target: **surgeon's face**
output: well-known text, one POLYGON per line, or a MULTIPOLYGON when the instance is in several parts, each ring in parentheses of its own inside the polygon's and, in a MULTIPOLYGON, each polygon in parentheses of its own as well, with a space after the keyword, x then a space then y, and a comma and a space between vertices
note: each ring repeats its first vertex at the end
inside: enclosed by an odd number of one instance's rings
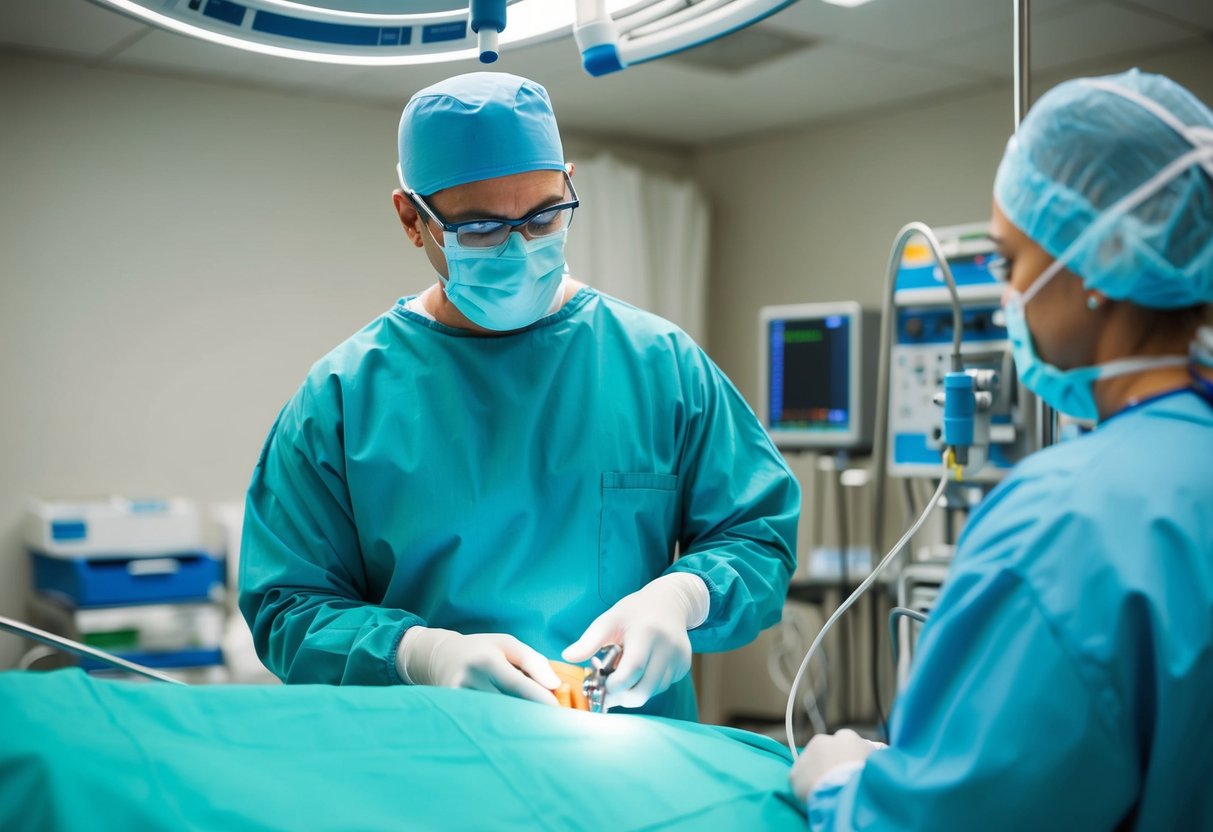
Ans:
MULTIPOLYGON (((1094 362, 1095 348, 1100 329, 1100 313, 1091 311, 1087 305, 1087 295, 1080 278, 1064 268, 1026 305, 1025 314, 1036 350, 1041 359, 1061 369, 1088 366, 1094 362)), ((1025 293, 1053 261, 1053 257, 1016 227, 994 203, 989 234, 1009 266, 1008 287, 1025 293)))
MULTIPOLYGON (((539 170, 482 180, 444 189, 429 196, 427 202, 447 223, 483 219, 519 219, 546 206, 567 200, 564 175, 559 170, 539 170)), ((450 276, 442 248, 443 228, 418 209, 402 191, 398 189, 393 194, 393 202, 404 229, 415 246, 423 248, 435 270, 445 278, 450 276)))

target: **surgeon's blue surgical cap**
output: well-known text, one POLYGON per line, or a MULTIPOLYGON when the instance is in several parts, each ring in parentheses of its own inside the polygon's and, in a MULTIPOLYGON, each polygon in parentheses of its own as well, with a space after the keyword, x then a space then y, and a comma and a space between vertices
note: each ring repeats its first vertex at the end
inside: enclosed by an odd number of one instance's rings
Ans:
POLYGON ((480 72, 453 77, 415 93, 403 110, 398 133, 400 171, 405 187, 424 195, 469 182, 536 170, 563 170, 563 151, 552 106, 545 88, 534 82, 511 74, 480 72))
POLYGON ((1051 90, 1034 105, 1009 144, 995 179, 995 200, 1011 222, 1084 281, 1086 287, 1145 307, 1164 309, 1213 303, 1213 113, 1192 94, 1166 77, 1133 71, 1104 78, 1071 80, 1051 90), (1204 149, 1160 190, 1123 214, 1107 210, 1182 157, 1204 149), (1100 86, 1110 84, 1129 92, 1128 98, 1100 86), (1132 99, 1135 94, 1158 106, 1152 108, 1132 99), (1080 239, 1079 235, 1098 221, 1098 225, 1080 239))

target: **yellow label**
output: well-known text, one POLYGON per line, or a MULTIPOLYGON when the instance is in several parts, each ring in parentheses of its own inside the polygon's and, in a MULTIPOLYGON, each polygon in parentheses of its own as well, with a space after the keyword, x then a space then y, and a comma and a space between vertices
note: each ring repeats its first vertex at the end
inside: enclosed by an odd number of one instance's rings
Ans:
POLYGON ((910 243, 905 246, 903 252, 902 263, 903 267, 919 267, 929 265, 933 262, 931 256, 929 246, 925 243, 910 243))

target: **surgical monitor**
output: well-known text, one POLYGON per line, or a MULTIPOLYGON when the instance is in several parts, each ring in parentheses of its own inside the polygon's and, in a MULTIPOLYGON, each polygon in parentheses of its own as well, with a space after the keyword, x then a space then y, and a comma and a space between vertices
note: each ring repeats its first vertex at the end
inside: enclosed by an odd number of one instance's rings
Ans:
POLYGON ((875 378, 879 337, 879 314, 865 310, 856 302, 771 306, 760 309, 760 372, 761 396, 759 418, 778 447, 790 449, 863 451, 871 447, 873 427, 875 378))

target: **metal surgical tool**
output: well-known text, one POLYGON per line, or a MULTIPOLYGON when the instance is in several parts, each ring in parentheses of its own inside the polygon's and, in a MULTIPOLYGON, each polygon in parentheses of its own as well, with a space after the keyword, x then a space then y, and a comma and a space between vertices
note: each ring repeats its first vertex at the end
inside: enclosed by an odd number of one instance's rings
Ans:
POLYGON ((590 668, 587 676, 583 683, 583 690, 589 703, 589 711, 597 713, 607 713, 605 702, 605 690, 607 678, 615 671, 622 655, 622 647, 617 644, 608 644, 598 650, 590 661, 590 668))
POLYGON ((5 631, 34 640, 58 649, 82 656, 91 658, 109 665, 147 678, 184 686, 184 682, 153 669, 142 666, 101 650, 64 637, 53 634, 40 629, 0 615, 0 631, 5 631))

